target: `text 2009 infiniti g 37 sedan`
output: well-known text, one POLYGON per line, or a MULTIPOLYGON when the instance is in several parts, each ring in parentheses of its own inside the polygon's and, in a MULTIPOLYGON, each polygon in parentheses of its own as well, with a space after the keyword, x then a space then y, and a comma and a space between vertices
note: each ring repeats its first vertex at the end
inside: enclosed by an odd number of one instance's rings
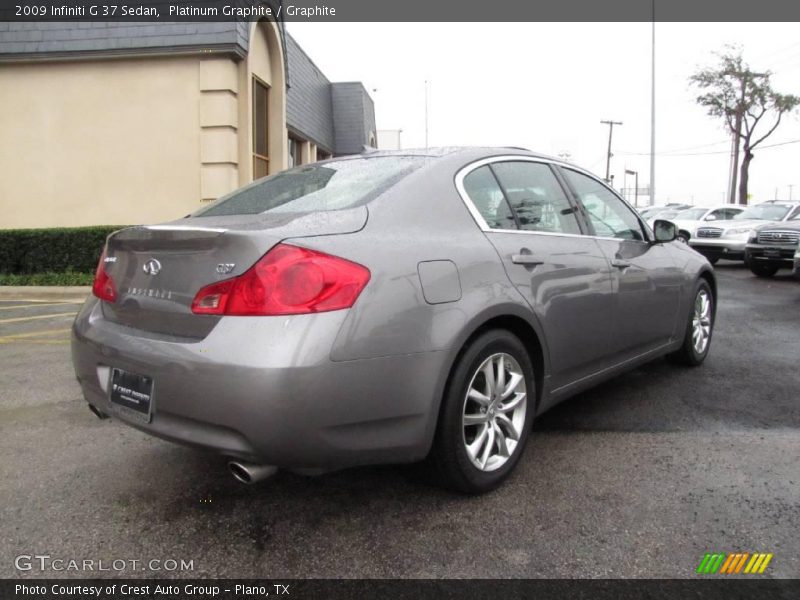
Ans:
POLYGON ((362 464, 412 462, 431 456, 450 488, 477 493, 497 487, 520 459, 535 416, 577 392, 663 354, 689 365, 702 364, 709 350, 715 312, 716 279, 707 261, 685 245, 674 242, 674 225, 657 221, 654 234, 611 188, 576 166, 517 149, 467 148, 417 152, 377 152, 301 166, 255 182, 182 219, 161 225, 126 228, 109 236, 97 270, 92 296, 80 311, 73 328, 72 353, 77 376, 92 410, 169 440, 212 449, 232 458, 231 467, 239 479, 253 482, 278 467, 317 472, 362 464))

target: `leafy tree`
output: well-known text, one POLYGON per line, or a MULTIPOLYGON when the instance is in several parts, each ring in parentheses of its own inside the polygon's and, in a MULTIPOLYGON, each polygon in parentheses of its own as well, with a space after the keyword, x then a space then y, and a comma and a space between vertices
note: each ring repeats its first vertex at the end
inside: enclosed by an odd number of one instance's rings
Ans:
MULTIPOLYGON (((706 108, 709 115, 723 118, 727 128, 735 138, 734 161, 738 167, 740 145, 743 151, 740 170, 738 194, 740 204, 747 204, 747 195, 750 164, 754 157, 753 150, 773 133, 780 124, 783 115, 790 113, 800 104, 800 97, 776 92, 772 87, 770 80, 771 71, 754 72, 744 60, 740 48, 728 46, 724 52, 717 54, 719 62, 716 66, 700 70, 690 77, 690 83, 704 92, 696 98, 697 103, 706 108)), ((735 171, 731 194, 736 188, 735 171)))

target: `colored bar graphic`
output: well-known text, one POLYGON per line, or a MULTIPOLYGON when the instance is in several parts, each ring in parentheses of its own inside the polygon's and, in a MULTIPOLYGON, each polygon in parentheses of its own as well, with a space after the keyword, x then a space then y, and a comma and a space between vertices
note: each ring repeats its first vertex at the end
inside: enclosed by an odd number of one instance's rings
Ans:
POLYGON ((749 553, 744 553, 736 566, 736 567, 734 572, 738 574, 741 570, 745 564, 746 561, 749 556, 749 553))
POLYGON ((711 554, 707 553, 706 553, 696 571, 696 573, 705 573, 705 569, 707 564, 710 560, 711 554))
POLYGON ((724 562, 720 571, 720 573, 730 573, 730 567, 738 562, 738 555, 734 554, 729 554, 727 558, 724 562))
POLYGON ((765 557, 758 572, 759 574, 764 572, 764 571, 771 560, 774 554, 770 553, 765 555, 765 557))
POLYGON ((764 572, 773 557, 773 553, 744 553, 706 553, 697 568, 695 573, 702 574, 760 574, 764 572))

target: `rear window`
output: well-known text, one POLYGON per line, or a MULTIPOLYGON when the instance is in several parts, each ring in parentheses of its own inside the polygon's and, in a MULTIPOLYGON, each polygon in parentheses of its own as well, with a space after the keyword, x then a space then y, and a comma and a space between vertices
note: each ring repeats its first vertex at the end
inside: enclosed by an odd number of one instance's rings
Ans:
POLYGON ((427 157, 413 156, 382 156, 333 161, 297 167, 256 181, 221 198, 209 206, 199 210, 190 216, 197 217, 255 214, 270 212, 311 212, 339 210, 362 205, 370 201, 423 164, 427 157))

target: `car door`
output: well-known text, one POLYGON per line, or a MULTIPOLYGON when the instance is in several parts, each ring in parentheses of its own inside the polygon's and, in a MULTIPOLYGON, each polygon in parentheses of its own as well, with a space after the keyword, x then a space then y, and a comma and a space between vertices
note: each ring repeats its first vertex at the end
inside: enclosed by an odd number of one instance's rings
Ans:
POLYGON ((612 302, 610 269, 601 249, 593 238, 586 236, 576 215, 577 205, 571 203, 549 164, 521 157, 493 159, 472 165, 459 173, 460 189, 479 223, 501 258, 509 278, 529 303, 543 329, 550 365, 550 389, 556 389, 601 369, 611 335, 612 302))
POLYGON ((651 243, 650 235, 633 210, 605 184, 587 174, 565 167, 560 168, 577 201, 581 204, 588 224, 591 228, 612 270, 614 301, 611 349, 621 361, 636 357, 667 344, 675 337, 683 276, 669 248, 662 244, 651 243))

